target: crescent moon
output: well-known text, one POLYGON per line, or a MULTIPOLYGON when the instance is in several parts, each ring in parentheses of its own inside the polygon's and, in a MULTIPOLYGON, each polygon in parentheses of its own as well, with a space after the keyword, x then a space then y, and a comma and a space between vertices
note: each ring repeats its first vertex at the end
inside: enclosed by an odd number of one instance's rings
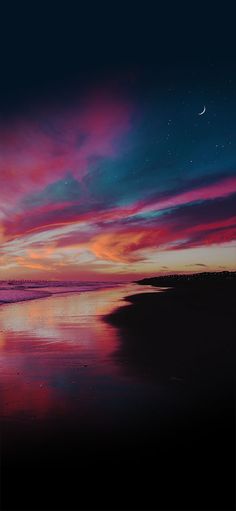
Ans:
POLYGON ((206 109, 205 104, 203 110, 203 111, 198 114, 199 115, 203 115, 205 113, 206 109))

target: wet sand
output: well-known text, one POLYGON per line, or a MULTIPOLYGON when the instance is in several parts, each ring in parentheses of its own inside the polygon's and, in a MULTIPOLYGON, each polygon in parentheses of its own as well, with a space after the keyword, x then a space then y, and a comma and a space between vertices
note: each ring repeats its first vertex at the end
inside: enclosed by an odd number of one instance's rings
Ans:
POLYGON ((147 288, 127 286, 117 291, 111 290, 52 297, 20 304, 3 306, 0 312, 0 319, 4 333, 2 360, 4 396, 1 456, 2 472, 2 509, 234 509, 234 326, 234 287, 228 284, 210 287, 183 287, 147 294, 147 288))

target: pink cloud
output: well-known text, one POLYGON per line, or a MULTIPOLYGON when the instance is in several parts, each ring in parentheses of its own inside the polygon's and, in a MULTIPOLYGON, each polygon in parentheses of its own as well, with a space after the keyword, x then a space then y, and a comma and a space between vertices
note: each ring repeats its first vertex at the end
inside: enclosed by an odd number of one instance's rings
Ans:
POLYGON ((236 177, 228 177, 222 179, 218 182, 201 187, 186 191, 182 193, 172 195, 167 198, 160 199, 156 201, 153 200, 146 204, 145 203, 141 204, 139 208, 136 210, 143 213, 155 210, 160 210, 177 206, 185 204, 202 200, 208 200, 226 196, 236 192, 236 177))
POLYGON ((16 121, 14 125, 0 125, 0 157, 1 183, 0 198, 4 203, 7 195, 10 200, 18 201, 25 196, 35 192, 65 176, 70 170, 79 181, 86 174, 91 158, 114 157, 119 149, 119 137, 127 132, 130 126, 131 109, 128 105, 111 99, 107 100, 96 98, 92 98, 90 103, 88 99, 83 108, 78 107, 73 110, 60 111, 60 113, 50 112, 43 118, 20 120, 16 121))

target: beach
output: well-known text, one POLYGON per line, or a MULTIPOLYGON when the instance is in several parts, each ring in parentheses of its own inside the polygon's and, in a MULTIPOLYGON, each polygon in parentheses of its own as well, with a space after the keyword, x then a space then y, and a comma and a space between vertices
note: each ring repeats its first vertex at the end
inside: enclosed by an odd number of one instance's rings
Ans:
POLYGON ((68 292, 29 301, 2 305, 0 309, 1 339, 1 421, 2 509, 234 509, 234 503, 234 306, 234 285, 231 281, 205 286, 199 283, 169 287, 134 284, 128 284, 80 292, 68 292))

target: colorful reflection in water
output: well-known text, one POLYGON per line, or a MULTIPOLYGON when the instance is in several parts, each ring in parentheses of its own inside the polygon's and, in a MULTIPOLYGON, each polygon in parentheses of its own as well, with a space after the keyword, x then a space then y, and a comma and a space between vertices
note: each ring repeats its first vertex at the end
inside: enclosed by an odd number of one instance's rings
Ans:
MULTIPOLYGON (((128 284, 110 288, 80 293, 68 293, 30 301, 0 306, 0 348, 1 418, 7 420, 30 420, 69 415, 74 416, 82 414, 88 408, 93 409, 97 403, 111 399, 120 385, 126 385, 123 380, 122 367, 117 365, 112 355, 119 345, 119 333, 115 327, 103 321, 103 316, 118 306, 126 304, 123 299, 126 295, 140 293, 140 286, 133 284, 128 284)), ((153 288, 146 286, 141 292, 157 292, 153 288)))

